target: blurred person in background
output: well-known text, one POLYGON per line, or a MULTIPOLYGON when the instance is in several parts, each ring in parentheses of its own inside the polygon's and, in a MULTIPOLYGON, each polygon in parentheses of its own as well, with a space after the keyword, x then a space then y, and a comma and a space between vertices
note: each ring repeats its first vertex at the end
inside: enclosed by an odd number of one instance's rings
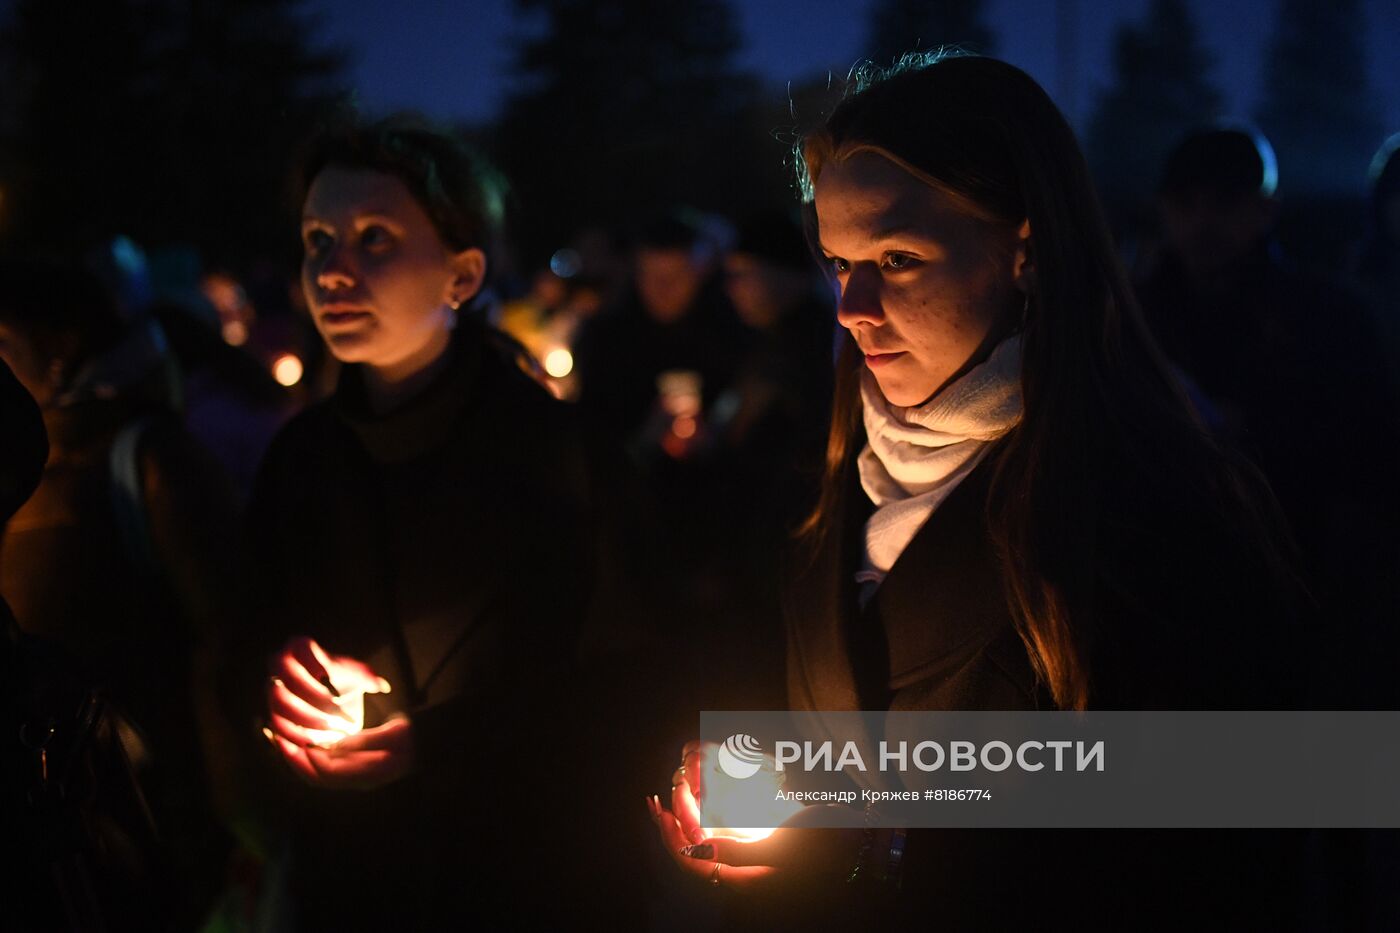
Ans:
POLYGON ((259 463, 275 433, 297 408, 296 389, 302 385, 306 366, 289 333, 275 344, 252 343, 253 335, 263 336, 269 328, 256 326, 260 319, 244 295, 237 317, 229 318, 221 307, 233 295, 243 295, 242 288, 228 276, 205 276, 200 292, 179 299, 160 297, 149 310, 165 330, 182 375, 182 407, 188 429, 217 457, 238 488, 241 499, 246 501, 259 463), (220 316, 212 319, 205 311, 210 304, 220 316))
POLYGON ((537 273, 528 292, 519 298, 505 303, 501 311, 499 328, 514 338, 540 363, 546 386, 559 398, 572 400, 577 397, 578 383, 573 351, 578 332, 602 307, 604 286, 600 279, 580 273, 578 268, 559 261, 559 255, 573 252, 561 249, 549 266, 537 273))
POLYGON ((236 515, 232 488, 212 457, 184 431, 172 400, 177 390, 161 332, 150 320, 127 322, 95 277, 71 263, 13 261, 0 268, 0 354, 41 408, 50 451, 38 489, 5 525, 0 542, 0 584, 25 632, 50 639, 75 658, 84 677, 101 687, 132 717, 150 775, 150 802, 171 870, 167 921, 177 926, 193 925, 207 904, 221 873, 228 840, 215 823, 206 761, 216 771, 222 761, 211 687, 211 659, 229 640, 236 515))
MULTIPOLYGON (((1355 281, 1368 301, 1376 328, 1381 338, 1389 370, 1393 375, 1400 367, 1400 132, 1388 139, 1374 157, 1370 170, 1371 187, 1367 225, 1354 272, 1355 281)), ((1392 388, 1400 391, 1400 378, 1392 377, 1392 388)))
POLYGON ((639 462, 651 464, 668 456, 680 460, 697 444, 714 404, 732 382, 747 341, 745 333, 723 293, 717 273, 717 247, 689 214, 673 212, 646 224, 634 244, 631 286, 621 300, 584 325, 573 354, 580 384, 578 402, 589 427, 623 443, 639 462), (676 431, 676 419, 691 418, 676 431))
POLYGON ((817 491, 830 407, 835 320, 830 291, 816 273, 812 254, 794 217, 777 211, 748 217, 738 228, 738 238, 723 262, 725 291, 749 334, 731 386, 717 400, 706 423, 705 447, 697 453, 716 478, 706 508, 714 533, 715 578, 724 581, 722 606, 709 612, 699 636, 689 640, 701 669, 725 669, 728 676, 704 708, 782 708, 786 689, 774 672, 780 670, 785 646, 777 586, 781 559, 817 491))
POLYGON ((1150 324, 1169 359, 1181 368, 1217 414, 1217 433, 1251 457, 1265 472, 1300 544, 1313 592, 1332 631, 1322 644, 1333 656, 1316 670, 1318 703, 1388 709, 1400 699, 1387 676, 1357 676, 1357 665, 1369 665, 1383 646, 1400 649, 1393 633, 1394 581, 1400 522, 1395 476, 1400 472, 1400 430, 1391 382, 1371 319, 1357 298, 1335 283, 1307 278, 1290 270, 1271 236, 1279 208, 1276 191, 1279 174, 1271 147, 1259 135, 1236 129, 1209 129, 1190 134, 1168 158, 1158 191, 1165 244, 1136 287, 1150 324))
MULTIPOLYGON (((1371 187, 1367 221, 1349 280, 1366 302, 1393 393, 1392 405, 1400 411, 1400 134, 1393 135, 1379 148, 1370 165, 1371 187)), ((1317 845, 1320 856, 1346 866, 1344 870, 1321 877, 1319 903, 1355 928, 1387 929, 1400 926, 1400 899, 1392 882, 1400 875, 1400 831, 1336 831, 1319 834, 1317 845)), ((1393 512, 1386 527, 1387 516, 1369 517, 1352 532, 1359 535, 1373 534, 1378 557, 1368 565, 1376 574, 1374 604, 1361 620, 1340 619, 1352 658, 1366 659, 1369 674, 1389 683, 1395 683, 1396 658, 1400 656, 1400 635, 1394 623, 1400 616, 1400 550, 1394 539, 1399 535, 1393 512)), ((1338 664, 1338 678, 1343 684, 1332 693, 1347 704, 1366 708, 1397 708, 1400 691, 1358 693, 1347 679, 1355 676, 1354 661, 1347 657, 1338 664)), ((1385 453, 1384 431, 1378 431, 1377 447, 1384 464, 1392 465, 1395 459, 1385 453)), ((1399 428, 1391 429, 1390 444, 1400 443, 1399 428)))
MULTIPOLYGON (((119 235, 89 254, 87 261, 116 296, 123 320, 155 322, 161 330, 178 374, 179 391, 175 401, 191 434, 217 459, 235 485, 241 500, 246 500, 257 465, 277 428, 292 412, 297 398, 289 387, 303 385, 302 372, 310 363, 296 346, 296 332, 260 317, 239 281, 223 273, 200 274, 201 260, 194 247, 170 246, 151 257, 133 240, 119 235)), ((290 314, 280 320, 290 324, 290 314)))
MULTIPOLYGON (((39 739, 28 735, 33 717, 34 693, 53 689, 55 685, 38 682, 50 672, 27 670, 34 665, 26 649, 38 640, 22 632, 0 591, 0 711, 0 726, 8 738, 0 745, 0 791, 6 804, 0 807, 0 830, 15 858, 0 879, 0 903, 4 903, 6 926, 25 931, 55 928, 70 917, 89 915, 85 907, 107 890, 108 877, 103 871, 91 879, 87 904, 72 905, 60 872, 55 872, 51 853, 67 855, 63 847, 41 837, 53 831, 52 823, 34 812, 35 786, 46 777, 35 768, 37 754, 49 754, 39 739)), ((47 442, 40 411, 27 390, 15 379, 8 366, 0 359, 0 509, 0 522, 7 522, 38 485, 47 455, 47 442)), ((130 894, 143 895, 150 893, 144 879, 121 890, 117 903, 128 910, 130 894)), ((127 914, 135 919, 148 919, 138 913, 127 914)))
MULTIPOLYGON (((831 294, 813 273, 813 258, 798 224, 782 212, 750 217, 739 229, 738 240, 724 260, 725 290, 739 317, 752 333, 747 351, 739 365, 732 392, 731 412, 723 423, 721 443, 727 456, 762 474, 789 476, 818 461, 826 430, 835 341, 835 320, 831 294)), ((809 502, 799 490, 791 494, 809 502)))
MULTIPOLYGON (((732 627, 749 618, 742 581, 730 569, 736 540, 743 540, 749 525, 735 523, 727 504, 733 497, 719 454, 719 425, 734 408, 733 383, 754 335, 739 321, 725 294, 719 272, 719 237, 691 212, 673 210, 645 224, 634 241, 630 282, 617 300, 583 325, 573 352, 579 381, 578 408, 588 431, 623 448, 646 486, 645 501, 654 504, 659 543, 648 556, 643 574, 664 596, 665 627, 671 634, 702 639, 706 647, 685 660, 699 674, 710 660, 731 647, 732 627)), ((692 710, 739 699, 744 691, 721 679, 699 676, 676 679, 695 693, 677 709, 692 710)))

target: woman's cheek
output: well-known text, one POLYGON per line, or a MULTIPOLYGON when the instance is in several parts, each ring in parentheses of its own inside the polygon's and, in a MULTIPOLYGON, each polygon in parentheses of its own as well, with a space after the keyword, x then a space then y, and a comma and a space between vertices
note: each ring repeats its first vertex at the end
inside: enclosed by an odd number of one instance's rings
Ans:
POLYGON ((906 279, 888 290, 886 304, 886 314, 900 326, 907 339, 917 340, 935 314, 937 285, 926 276, 906 279))
POLYGON ((416 262, 400 256, 397 261, 382 263, 371 270, 366 270, 366 284, 381 303, 391 301, 395 307, 418 310, 426 314, 443 303, 443 294, 447 281, 441 269, 424 262, 416 262))
POLYGON ((313 260, 308 259, 303 261, 301 272, 301 285, 304 297, 310 305, 315 294, 315 286, 318 273, 318 268, 313 260))

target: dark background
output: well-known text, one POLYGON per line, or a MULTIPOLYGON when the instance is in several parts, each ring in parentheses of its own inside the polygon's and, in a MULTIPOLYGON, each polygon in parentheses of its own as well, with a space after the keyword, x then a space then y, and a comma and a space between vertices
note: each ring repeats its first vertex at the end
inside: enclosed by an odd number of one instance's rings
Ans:
POLYGON ((245 276, 291 266, 295 244, 285 180, 295 146, 331 104, 349 102, 375 113, 408 106, 468 130, 499 161, 516 186, 516 233, 522 273, 588 226, 619 227, 675 202, 732 215, 756 204, 791 202, 787 156, 796 131, 821 119, 851 64, 865 57, 884 62, 901 50, 955 41, 1000 55, 1030 71, 1056 97, 1079 130, 1126 248, 1150 233, 1152 188, 1164 153, 1186 129, 1214 120, 1246 121, 1264 128, 1278 149, 1286 212, 1282 238, 1304 262, 1336 268, 1360 225, 1368 160, 1385 138, 1400 127, 1400 5, 1393 0, 1244 0, 1227 4, 1178 0, 955 0, 934 4, 876 0, 863 3, 591 0, 500 0, 395 4, 348 0, 111 0, 98 5, 8 0, 0 5, 0 245, 73 250, 122 232, 156 255, 173 246, 195 261, 245 276))
MULTIPOLYGON (((512 41, 539 33, 543 17, 520 14, 512 0, 478 0, 468 6, 446 0, 391 5, 365 0, 319 0, 305 6, 323 16, 324 36, 355 53, 350 75, 368 105, 387 108, 412 107, 445 117, 487 122, 498 114, 511 88, 512 41)), ((1101 90, 1114 83, 1113 43, 1116 32, 1140 23, 1153 5, 1151 0, 988 0, 978 5, 997 52, 1041 81, 1081 131, 1101 90), (1068 62, 1062 64, 1059 50, 1072 41, 1068 62)), ((745 0, 732 4, 742 39, 736 64, 758 74, 778 92, 788 81, 802 82, 829 69, 839 76, 862 55, 876 0, 745 0)), ((1248 120, 1260 98, 1265 58, 1279 8, 1278 0, 1241 0, 1231 3, 1190 0, 1184 5, 1199 26, 1202 44, 1216 59, 1211 75, 1223 93, 1223 116, 1248 120)), ((1400 5, 1391 0, 1365 0, 1358 6, 1366 23, 1363 51, 1378 113, 1388 127, 1400 127, 1400 56, 1392 51, 1400 35, 1400 5)))

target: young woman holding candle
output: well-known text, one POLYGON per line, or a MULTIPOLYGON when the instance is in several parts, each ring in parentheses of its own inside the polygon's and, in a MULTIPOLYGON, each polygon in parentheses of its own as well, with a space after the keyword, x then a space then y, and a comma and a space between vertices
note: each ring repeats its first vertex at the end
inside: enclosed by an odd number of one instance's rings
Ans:
POLYGON ((291 903, 310 928, 453 929, 499 906, 528 926, 553 899, 528 896, 540 882, 528 868, 538 830, 533 803, 546 776, 533 763, 538 748, 565 748, 560 696, 567 686, 593 577, 591 470, 569 412, 523 372, 505 339, 481 323, 471 307, 491 275, 502 201, 488 168, 452 137, 401 118, 324 134, 311 149, 304 171, 302 284, 314 323, 342 370, 334 396, 300 414, 280 433, 263 463, 250 510, 261 650, 268 651, 263 682, 267 739, 305 787, 280 786, 275 820, 291 837, 291 903))
MULTIPOLYGON (((1211 441, 1142 323, 1071 130, 1045 93, 1017 68, 985 57, 925 55, 855 74, 851 93, 800 149, 799 169, 815 240, 839 289, 838 321, 848 332, 840 358, 824 487, 787 584, 789 702, 798 710, 1262 709, 1294 704, 1291 660, 1301 600, 1273 499, 1256 472, 1211 441)), ((1255 898, 1259 860, 1235 863, 1222 853, 1257 856, 1256 838, 1174 834, 915 830, 907 839, 901 893, 882 904, 902 919, 937 917, 945 928, 994 928, 1017 921, 1053 927, 1046 904, 1075 903, 1077 926, 1139 926, 1156 910, 1227 910, 1258 920, 1276 907, 1255 898), (1230 867, 1228 884, 1199 884, 1188 863, 1203 874, 1230 867)), ((681 848, 702 838, 695 801, 696 749, 688 746, 685 779, 677 779, 670 811, 650 805, 663 839, 682 870, 721 886, 767 890, 786 913, 820 904, 818 919, 830 923, 847 908, 868 922, 873 901, 834 898, 836 872, 880 874, 880 848, 861 833, 794 829, 753 845, 715 839, 707 860, 681 848)))

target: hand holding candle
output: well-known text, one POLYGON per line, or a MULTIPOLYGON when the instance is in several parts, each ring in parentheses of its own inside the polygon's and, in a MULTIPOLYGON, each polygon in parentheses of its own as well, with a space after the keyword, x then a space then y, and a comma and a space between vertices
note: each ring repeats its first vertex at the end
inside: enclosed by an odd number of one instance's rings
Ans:
POLYGON ((411 770, 414 754, 410 721, 405 717, 396 717, 373 729, 363 729, 363 698, 366 693, 388 693, 391 685, 365 664, 351 657, 329 655, 314 639, 295 636, 273 655, 267 689, 269 725, 263 732, 297 773, 312 783, 324 786, 370 788, 394 781, 411 770))
MULTIPOLYGON (((715 743, 690 742, 683 751, 682 767, 673 776, 672 809, 668 812, 654 796, 647 800, 649 812, 673 861, 685 873, 710 884, 742 889, 756 884, 801 883, 802 878, 838 876, 850 870, 860 835, 847 830, 790 828, 804 808, 795 802, 774 800, 767 828, 737 828, 724 825, 726 783, 722 772, 716 768, 715 743)), ((769 799, 780 786, 780 776, 770 767, 758 788, 769 799)))
MULTIPOLYGON (((780 797, 784 775, 777 770, 773 756, 764 754, 754 763, 757 770, 742 780, 730 776, 720 764, 725 749, 713 743, 696 741, 686 745, 684 763, 687 788, 699 806, 698 817, 704 837, 734 839, 743 842, 755 842, 768 837, 787 820, 804 809, 802 804, 780 797)), ((673 806, 677 801, 676 787, 673 791, 673 806)))

